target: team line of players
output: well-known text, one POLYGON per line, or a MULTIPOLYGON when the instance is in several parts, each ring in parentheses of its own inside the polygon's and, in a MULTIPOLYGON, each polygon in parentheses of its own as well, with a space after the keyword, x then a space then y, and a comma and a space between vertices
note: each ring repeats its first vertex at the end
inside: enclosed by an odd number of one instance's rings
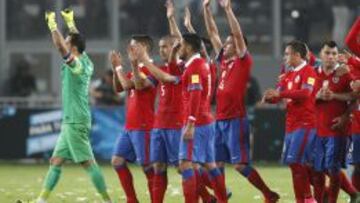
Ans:
MULTIPOLYGON (((204 40, 197 36, 192 28, 188 10, 186 11, 185 24, 190 33, 181 35, 176 25, 172 2, 167 3, 167 15, 171 31, 170 35, 162 38, 159 43, 159 51, 164 64, 158 68, 152 61, 149 55, 152 45, 151 37, 144 35, 132 36, 127 52, 132 65, 132 71, 126 75, 123 70, 121 56, 114 51, 109 54, 114 71, 114 87, 118 92, 127 90, 127 106, 125 132, 118 138, 112 161, 129 202, 138 202, 130 173, 126 165, 127 161, 136 162, 142 165, 148 181, 149 190, 152 202, 163 202, 167 184, 166 166, 177 165, 181 174, 185 202, 197 202, 200 196, 204 202, 227 202, 228 194, 226 190, 224 176, 224 163, 229 163, 252 184, 263 193, 265 202, 277 202, 280 196, 271 190, 252 166, 249 155, 249 127, 244 102, 246 87, 253 62, 239 24, 232 10, 230 1, 224 1, 223 7, 232 33, 223 44, 220 38, 208 1, 204 0, 204 13, 205 23, 216 57, 212 58, 208 56, 204 40), (210 102, 214 94, 216 101, 216 117, 212 116, 210 102), (158 90, 159 96, 159 105, 155 116, 154 110, 155 98, 158 90), (205 187, 213 188, 215 196, 209 193, 205 187), (216 71, 219 76, 216 81, 216 71)), ((360 167, 359 105, 357 101, 360 81, 357 73, 360 69, 359 46, 357 39, 359 35, 360 22, 358 18, 347 39, 347 45, 354 54, 339 54, 338 46, 332 41, 325 41, 319 55, 322 63, 318 64, 304 42, 294 41, 287 44, 284 54, 284 69, 276 89, 270 89, 265 92, 263 102, 277 103, 283 100, 286 104, 286 134, 284 143, 283 160, 291 169, 296 202, 323 202, 325 192, 328 197, 328 202, 336 202, 340 187, 350 195, 352 202, 359 201, 360 167), (346 164, 346 155, 355 168, 351 183, 340 169, 346 164), (325 188, 325 175, 330 178, 329 188, 325 188), (349 135, 352 135, 350 152, 348 152, 349 135), (313 184, 314 192, 310 191, 313 184)))
MULTIPOLYGON (((149 55, 152 45, 152 41, 149 36, 143 35, 133 36, 127 50, 132 67, 132 71, 126 74, 123 70, 122 63, 122 57, 114 51, 110 53, 110 58, 114 71, 114 87, 117 92, 127 91, 127 99, 125 132, 118 138, 114 152, 112 162, 127 197, 127 202, 138 202, 133 184, 130 172, 126 165, 128 161, 140 163, 147 177, 151 202, 163 202, 167 184, 166 165, 174 165, 178 167, 182 177, 183 191, 185 202, 190 203, 197 202, 200 196, 204 202, 227 202, 228 196, 225 185, 224 170, 224 164, 229 163, 263 193, 266 202, 277 202, 280 196, 269 189, 255 169, 251 165, 249 153, 249 125, 246 115, 244 100, 246 87, 253 62, 238 22, 232 10, 230 1, 226 1, 223 6, 229 23, 232 35, 228 37, 225 43, 221 42, 216 25, 209 6, 210 1, 204 1, 204 16, 211 43, 217 56, 216 60, 209 59, 202 39, 194 33, 181 34, 176 24, 172 2, 167 2, 167 15, 171 31, 170 35, 162 38, 159 43, 161 57, 164 63, 160 68, 154 65, 149 55), (211 112, 211 99, 215 93, 217 106, 215 119, 211 112), (155 117, 154 110, 155 99, 157 90, 159 94, 159 105, 155 117), (215 92, 216 66, 219 66, 218 87, 215 92), (213 189, 215 196, 209 193, 206 186, 213 189)), ((190 32, 194 32, 190 20, 188 9, 185 23, 190 32)))

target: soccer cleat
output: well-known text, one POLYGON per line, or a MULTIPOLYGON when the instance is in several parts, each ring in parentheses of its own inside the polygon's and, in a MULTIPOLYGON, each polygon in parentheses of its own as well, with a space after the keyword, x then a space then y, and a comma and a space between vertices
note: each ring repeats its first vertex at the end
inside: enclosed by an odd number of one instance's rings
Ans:
POLYGON ((226 188, 227 199, 229 200, 232 196, 232 191, 228 188, 226 188))
MULTIPOLYGON (((232 191, 228 188, 226 188, 227 199, 229 200, 232 196, 232 191)), ((211 199, 210 203, 217 203, 217 199, 216 198, 212 198, 214 199, 211 199)))
POLYGON ((360 192, 357 192, 355 195, 350 197, 350 203, 360 203, 360 192))
POLYGON ((268 196, 269 197, 266 197, 264 202, 267 203, 274 203, 278 202, 280 198, 279 194, 275 192, 271 192, 268 196))

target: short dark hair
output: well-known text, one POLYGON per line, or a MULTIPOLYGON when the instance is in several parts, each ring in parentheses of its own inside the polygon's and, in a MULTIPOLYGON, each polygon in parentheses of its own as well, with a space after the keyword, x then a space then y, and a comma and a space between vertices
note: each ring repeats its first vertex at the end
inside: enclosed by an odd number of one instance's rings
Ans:
POLYGON ((303 42, 296 40, 290 42, 285 46, 287 46, 291 47, 292 51, 293 51, 300 54, 301 58, 306 59, 307 54, 308 50, 307 49, 307 45, 303 42))
POLYGON ((187 34, 183 34, 182 37, 185 42, 191 46, 194 52, 200 52, 201 48, 202 41, 200 37, 196 34, 188 33, 187 34))
POLYGON ((210 39, 209 39, 205 37, 201 37, 202 41, 205 46, 206 50, 206 52, 210 55, 213 50, 213 47, 211 42, 210 39))
POLYGON ((138 34, 136 35, 132 35, 131 39, 136 41, 136 42, 140 43, 144 45, 148 48, 148 51, 152 51, 153 47, 153 39, 148 35, 142 34, 138 34))
POLYGON ((332 40, 327 40, 323 42, 321 46, 321 49, 325 47, 326 46, 330 47, 331 48, 337 48, 338 46, 336 42, 332 40))
POLYGON ((86 42, 84 36, 78 33, 69 33, 70 39, 70 43, 71 45, 76 47, 79 53, 81 54, 85 51, 86 47, 86 42))

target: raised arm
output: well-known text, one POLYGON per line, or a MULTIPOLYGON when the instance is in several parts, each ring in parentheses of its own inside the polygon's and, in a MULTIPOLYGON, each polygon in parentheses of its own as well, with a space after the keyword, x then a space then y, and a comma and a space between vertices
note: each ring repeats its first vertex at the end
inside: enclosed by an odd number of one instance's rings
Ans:
POLYGON ((196 31, 193 26, 191 20, 191 13, 189 8, 187 6, 185 9, 184 23, 184 27, 185 26, 189 33, 196 33, 196 31))
MULTIPOLYGON (((73 74, 79 75, 83 72, 83 68, 84 69, 82 65, 79 61, 77 55, 73 54, 69 49, 62 34, 60 32, 57 27, 56 19, 56 15, 55 12, 46 12, 45 14, 45 18, 48 26, 51 33, 53 43, 63 58, 63 59, 66 64, 70 69, 73 74)), ((74 34, 78 34, 78 32, 75 26, 73 14, 73 11, 69 10, 61 12, 67 15, 63 18, 68 20, 69 24, 67 23, 68 28, 70 29, 70 33, 74 34), (77 31, 76 33, 74 32, 77 31)))
POLYGON ((62 11, 61 12, 62 17, 64 20, 66 25, 70 32, 71 33, 79 33, 79 32, 75 24, 74 15, 74 14, 73 10, 72 10, 68 8, 62 11))
MULTIPOLYGON (((184 25, 189 33, 193 33, 196 34, 196 31, 193 26, 191 20, 191 13, 189 8, 187 7, 185 8, 184 25)), ((211 53, 207 53, 207 51, 204 41, 202 44, 202 49, 200 53, 202 56, 208 59, 209 59, 209 54, 211 53)))
POLYGON ((156 79, 162 82, 171 83, 176 83, 178 80, 178 78, 163 71, 152 63, 150 60, 144 60, 143 62, 144 64, 156 79))
POLYGON ((65 40, 63 36, 59 31, 57 27, 56 16, 55 12, 49 11, 48 10, 45 14, 45 19, 49 29, 51 33, 52 39, 54 45, 60 53, 63 58, 69 54, 69 51, 66 45, 65 40))
POLYGON ((351 51, 359 57, 360 57, 360 16, 359 18, 358 16, 356 21, 349 32, 345 40, 345 43, 351 51))
POLYGON ((236 53, 237 51, 238 56, 243 57, 245 54, 247 50, 247 49, 243 35, 242 30, 239 23, 236 18, 231 6, 231 0, 224 0, 224 8, 229 25, 232 33, 236 48, 236 53))
POLYGON ((136 53, 136 58, 139 62, 143 63, 145 67, 147 67, 149 71, 153 76, 157 80, 161 82, 176 83, 178 82, 178 78, 163 71, 153 64, 148 56, 146 55, 145 50, 145 49, 140 47, 136 53))
POLYGON ((171 0, 167 0, 165 5, 167 9, 167 17, 169 24, 170 31, 170 35, 172 35, 176 37, 177 38, 181 39, 182 37, 181 33, 178 26, 176 22, 175 13, 174 2, 171 0))
POLYGON ((120 92, 124 90, 128 90, 134 88, 134 84, 131 80, 127 78, 123 70, 121 58, 120 54, 113 50, 114 51, 110 51, 109 56, 110 61, 113 69, 114 70, 114 74, 115 90, 118 92, 120 92))
POLYGON ((219 54, 221 49, 223 45, 220 38, 219 32, 214 19, 210 6, 210 0, 203 0, 203 2, 204 18, 206 27, 209 37, 210 40, 213 46, 216 53, 217 54, 219 54))

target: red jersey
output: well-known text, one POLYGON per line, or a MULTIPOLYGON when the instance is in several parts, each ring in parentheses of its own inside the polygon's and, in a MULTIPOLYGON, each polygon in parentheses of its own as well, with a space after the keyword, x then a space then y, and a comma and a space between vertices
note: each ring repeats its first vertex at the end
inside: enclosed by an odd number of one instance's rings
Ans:
MULTIPOLYGON (((328 101, 318 100, 316 102, 317 133, 317 135, 321 137, 325 137, 345 135, 348 133, 342 129, 342 131, 330 129, 334 123, 334 119, 344 114, 348 107, 347 102, 343 101, 335 100, 336 99, 328 101)), ((316 84, 316 92, 322 88, 327 88, 331 91, 335 93, 342 93, 351 92, 350 84, 351 80, 351 77, 349 73, 344 74, 338 77, 335 70, 327 76, 320 66, 317 70, 317 74, 318 78, 316 84)))
MULTIPOLYGON (((127 105, 125 129, 129 130, 151 130, 153 126, 154 118, 154 106, 156 95, 156 87, 151 87, 141 90, 137 90, 133 88, 127 92, 127 105)), ((147 77, 154 81, 154 78, 150 74, 146 67, 140 66, 139 69, 142 77, 147 77)), ((133 74, 131 71, 127 76, 129 79, 133 79, 133 74)))
MULTIPOLYGON (((177 84, 171 83, 162 83, 158 86, 159 98, 159 103, 155 119, 154 128, 166 129, 181 128, 183 123, 183 117, 182 113, 183 109, 182 104, 182 87, 181 83, 177 84)), ((183 71, 177 64, 175 61, 171 63, 166 65, 160 68, 164 71, 172 75, 177 76, 181 76, 183 71)))
POLYGON ((196 120, 195 124, 196 126, 208 124, 214 121, 211 112, 210 100, 211 94, 211 74, 209 65, 206 63, 205 59, 201 58, 200 54, 196 54, 189 59, 186 63, 184 72, 181 79, 183 92, 182 97, 183 95, 184 117, 184 124, 189 120, 187 119, 192 119, 196 120))
POLYGON ((360 17, 357 17, 357 19, 353 26, 352 27, 345 40, 345 43, 351 51, 355 54, 360 57, 360 17))
MULTIPOLYGON (((351 131, 353 135, 358 134, 360 134, 360 104, 359 99, 356 103, 356 107, 355 108, 352 112, 351 121, 351 131)), ((360 80, 360 58, 356 57, 352 57, 348 60, 348 64, 350 68, 351 74, 353 80, 360 80)))
POLYGON ((250 76, 251 69, 253 62, 251 55, 247 52, 242 58, 236 57, 232 59, 227 61, 222 56, 220 62, 220 75, 219 82, 217 90, 216 98, 217 104, 216 115, 216 119, 219 120, 229 119, 239 117, 246 117, 245 102, 245 97, 247 89, 247 86, 250 76))
POLYGON ((308 127, 312 128, 315 127, 315 99, 314 88, 316 80, 316 74, 312 66, 308 65, 304 62, 303 64, 293 70, 288 72, 281 81, 279 85, 281 99, 286 99, 286 132, 289 133, 300 128, 308 127))

